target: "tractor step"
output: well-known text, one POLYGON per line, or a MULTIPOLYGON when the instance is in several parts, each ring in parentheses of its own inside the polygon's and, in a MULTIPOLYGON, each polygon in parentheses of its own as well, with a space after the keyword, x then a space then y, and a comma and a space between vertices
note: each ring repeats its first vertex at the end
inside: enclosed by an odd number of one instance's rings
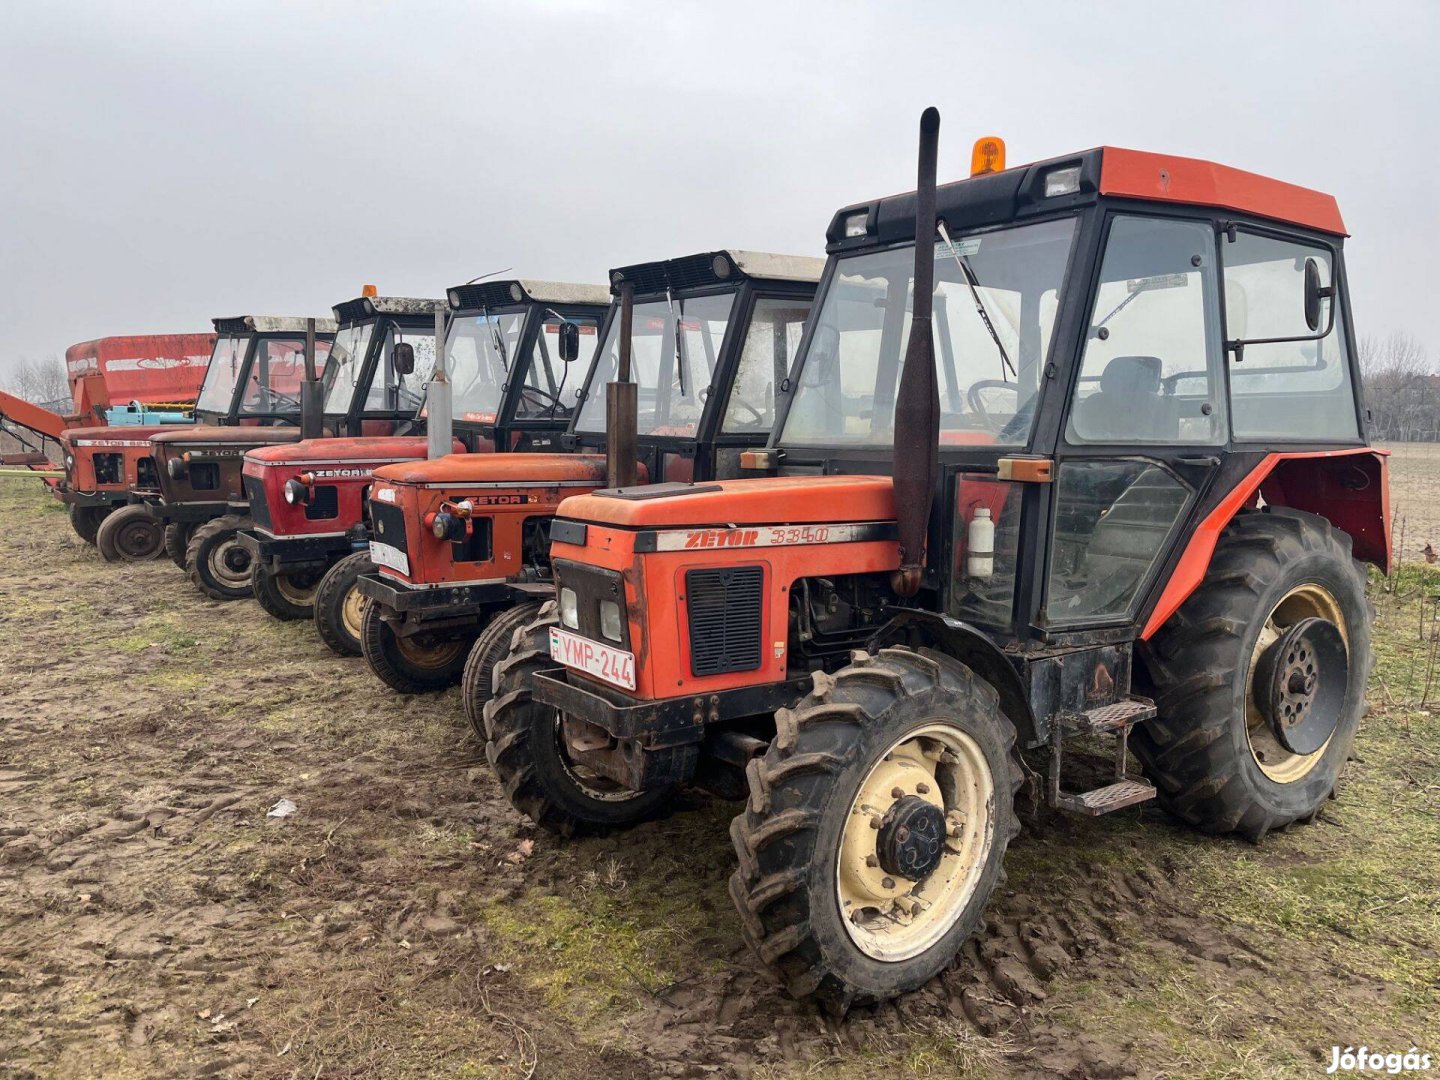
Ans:
POLYGON ((1157 791, 1147 782, 1127 777, 1128 734, 1135 724, 1156 717, 1156 705, 1149 699, 1133 696, 1112 704, 1078 713, 1067 713, 1057 716, 1052 726, 1050 763, 1048 773, 1048 801, 1052 807, 1090 816, 1098 816, 1154 799, 1157 791), (1063 791, 1061 787, 1063 744, 1067 739, 1085 735, 1109 736, 1115 739, 1112 782, 1088 791, 1075 793, 1063 791))
POLYGON ((1156 798, 1156 789, 1147 782, 1127 779, 1079 794, 1058 792, 1055 807, 1088 816, 1098 816, 1156 798))

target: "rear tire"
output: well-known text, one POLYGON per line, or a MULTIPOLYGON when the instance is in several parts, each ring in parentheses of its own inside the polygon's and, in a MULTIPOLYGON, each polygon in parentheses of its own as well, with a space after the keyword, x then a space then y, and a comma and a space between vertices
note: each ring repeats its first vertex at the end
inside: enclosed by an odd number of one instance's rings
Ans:
POLYGON ((323 643, 339 656, 361 656, 363 651, 362 637, 365 611, 369 605, 369 600, 359 593, 357 583, 360 576, 375 572, 376 568, 366 551, 359 551, 346 556, 332 566, 321 581, 315 597, 314 617, 318 635, 323 643))
POLYGON ((68 509, 70 523, 77 536, 89 545, 96 545, 98 530, 104 520, 115 508, 108 506, 81 506, 72 504, 68 509))
POLYGON ((189 542, 193 533, 193 527, 192 523, 174 522, 165 527, 165 549, 167 554, 177 567, 183 571, 186 567, 186 555, 189 542))
POLYGON ((1352 559, 1350 538, 1321 517, 1280 508, 1239 514, 1222 534, 1203 582, 1149 642, 1144 658, 1158 708, 1158 718, 1136 728, 1130 741, 1167 810, 1207 833, 1238 832, 1256 841, 1270 830, 1312 820, 1333 792, 1347 759, 1362 714, 1366 684, 1373 661, 1370 619, 1363 569, 1352 559), (1345 641, 1345 687, 1327 743, 1308 755, 1293 754, 1282 746, 1256 707, 1258 657, 1279 632, 1303 619, 1319 617, 1338 624, 1345 641))
POLYGON ((483 708, 493 696, 494 668, 510 654, 516 631, 534 622, 543 606, 540 602, 522 604, 500 613, 491 620, 477 638, 468 656, 462 682, 462 695, 466 716, 482 745, 486 741, 483 708))
POLYGON ((152 560, 162 553, 164 545, 164 534, 160 523, 149 514, 147 507, 136 503, 119 508, 104 518, 97 531, 96 546, 107 562, 139 562, 152 560))
POLYGON ((308 570, 293 574, 277 574, 268 567, 256 565, 252 572, 252 592, 259 606, 270 615, 283 621, 292 621, 312 618, 315 610, 315 599, 321 576, 321 571, 308 570))
POLYGON ((976 928, 993 891, 1004 881, 1002 859, 1019 826, 1013 802, 1023 778, 1015 756, 1016 729, 1001 712, 994 689, 955 659, 930 651, 889 648, 872 657, 862 655, 832 678, 817 674, 815 690, 796 706, 776 713, 777 735, 767 751, 748 765, 749 800, 730 828, 740 864, 729 884, 747 942, 796 997, 817 997, 831 1012, 842 1013, 853 1004, 883 1000, 922 985, 949 964, 976 928))
POLYGON ((250 519, 239 515, 225 515, 206 522, 194 530, 187 548, 186 565, 189 578, 201 592, 215 600, 237 600, 253 596, 252 577, 253 560, 248 550, 239 544, 237 533, 251 525, 250 519))
POLYGON ((635 793, 602 778, 578 771, 567 759, 562 744, 559 714, 532 699, 528 678, 534 671, 555 666, 549 655, 549 628, 557 623, 554 601, 544 604, 536 620, 522 629, 510 654, 495 666, 494 695, 485 708, 486 754, 512 805, 545 829, 567 836, 582 833, 595 833, 630 826, 662 813, 672 801, 672 787, 635 793))
POLYGON ((430 641, 399 637, 381 617, 378 606, 372 603, 364 606, 361 631, 362 652, 371 668, 384 683, 401 694, 418 694, 446 689, 460 681, 473 637, 430 641))

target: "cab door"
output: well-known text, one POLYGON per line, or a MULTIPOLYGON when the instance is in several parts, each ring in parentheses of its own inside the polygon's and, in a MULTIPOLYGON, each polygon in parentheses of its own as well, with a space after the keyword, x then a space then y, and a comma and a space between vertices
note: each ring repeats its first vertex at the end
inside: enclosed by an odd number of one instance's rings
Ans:
POLYGON ((1211 479, 1228 436, 1217 241, 1214 223, 1206 219, 1114 213, 1107 220, 1102 257, 1055 455, 1042 602, 1036 617, 1037 628, 1051 637, 1131 623, 1191 507, 1211 479))

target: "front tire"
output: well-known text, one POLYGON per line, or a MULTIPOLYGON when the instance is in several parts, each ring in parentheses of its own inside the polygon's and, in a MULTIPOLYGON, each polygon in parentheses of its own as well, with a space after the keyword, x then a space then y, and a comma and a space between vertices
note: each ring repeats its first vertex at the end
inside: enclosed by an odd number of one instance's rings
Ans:
POLYGON ((173 522, 165 527, 165 551, 178 568, 184 571, 187 566, 186 557, 189 541, 193 533, 194 524, 182 522, 173 522))
POLYGON ((461 678, 473 637, 427 640, 425 635, 401 638, 381 616, 378 605, 371 603, 364 605, 361 623, 362 652, 372 670, 384 683, 401 694, 420 694, 444 689, 456 684, 461 678))
POLYGON ((1239 514, 1221 536, 1204 581, 1151 640, 1143 658, 1154 689, 1159 718, 1137 728, 1130 741, 1167 810, 1206 833, 1238 832, 1256 841, 1270 830, 1312 820, 1334 791, 1359 725, 1373 654, 1364 572, 1352 558, 1350 538, 1321 517, 1281 508, 1239 514), (1330 664, 1343 679, 1343 690, 1329 707, 1317 700, 1329 739, 1310 753, 1296 753, 1281 743, 1282 730, 1267 718, 1269 683, 1262 685, 1266 651, 1303 620, 1321 620, 1338 627, 1344 652, 1330 664))
POLYGON ((164 537, 162 526, 149 513, 146 507, 136 503, 119 508, 104 518, 97 531, 96 546, 107 562, 139 562, 154 559, 163 551, 164 537))
POLYGON ((566 836, 625 828, 662 813, 672 801, 672 787, 636 792, 574 765, 565 753, 559 713, 533 700, 528 679, 535 671, 556 666, 549 654, 549 628, 558 623, 554 601, 543 605, 536 620, 522 630, 511 653, 495 666, 493 697, 484 708, 486 754, 512 805, 545 829, 566 836))
POLYGON ((516 631, 534 622, 543 606, 539 601, 520 605, 497 614, 487 625, 477 638, 468 656, 462 682, 462 696, 466 715, 476 736, 483 744, 487 739, 483 715, 484 707, 493 696, 494 670, 499 663, 509 656, 516 631))
POLYGON ((377 571, 366 550, 347 555, 332 566, 321 581, 315 597, 314 616, 318 636, 331 651, 341 656, 361 656, 363 651, 364 614, 370 603, 358 590, 358 577, 377 571))
POLYGON ((250 519, 237 515, 225 515, 206 522, 195 529, 187 548, 186 567, 191 581, 205 595, 216 600, 237 600, 253 596, 252 580, 253 560, 249 551, 238 542, 238 531, 250 527, 250 519))
POLYGON ((920 986, 948 965, 978 925, 992 892, 1003 880, 1002 858, 1019 827, 1013 801, 1023 778, 1015 757, 1016 730, 1001 712, 994 689, 953 658, 926 650, 890 648, 873 657, 862 654, 833 677, 817 674, 815 690, 795 707, 777 712, 777 734, 768 751, 748 765, 749 800, 730 828, 740 864, 729 884, 747 942, 796 997, 814 997, 833 1012, 842 1013, 853 1004, 884 1000, 920 986))
POLYGON ((259 606, 270 615, 283 621, 293 621, 312 618, 315 610, 315 599, 321 577, 321 571, 309 570, 291 574, 276 573, 267 566, 254 566, 252 573, 252 592, 259 606))
POLYGON ((73 530, 80 539, 91 546, 96 545, 98 531, 105 518, 115 509, 109 506, 84 506, 71 504, 68 509, 69 520, 73 530))

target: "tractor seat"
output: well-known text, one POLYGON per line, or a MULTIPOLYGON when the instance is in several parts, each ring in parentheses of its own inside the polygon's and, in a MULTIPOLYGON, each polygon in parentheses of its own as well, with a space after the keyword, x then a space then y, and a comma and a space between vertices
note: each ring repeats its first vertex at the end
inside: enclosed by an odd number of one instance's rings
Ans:
POLYGON ((1073 429, 1081 439, 1092 442, 1124 442, 1173 438, 1175 433, 1166 429, 1174 426, 1172 417, 1161 396, 1162 363, 1159 357, 1136 355, 1115 357, 1109 361, 1101 375, 1097 392, 1076 402, 1072 418, 1073 429))

